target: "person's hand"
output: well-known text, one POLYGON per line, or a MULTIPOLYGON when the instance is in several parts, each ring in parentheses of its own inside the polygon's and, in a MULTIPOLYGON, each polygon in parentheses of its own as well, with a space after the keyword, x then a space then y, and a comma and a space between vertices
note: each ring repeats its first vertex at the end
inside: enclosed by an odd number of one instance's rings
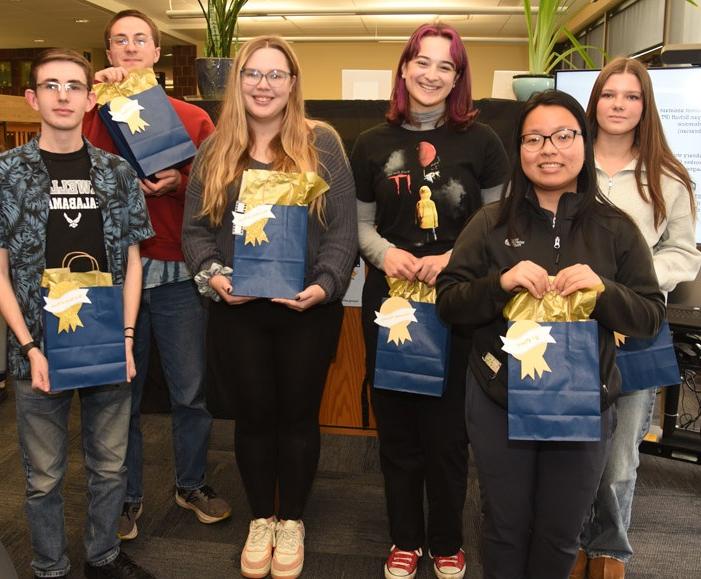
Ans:
POLYGON ((418 267, 419 259, 408 252, 398 248, 392 247, 386 250, 383 265, 383 270, 387 276, 414 281, 418 267))
POLYGON ((156 173, 155 177, 159 180, 155 183, 149 180, 141 180, 140 182, 141 188, 145 196, 160 196, 178 189, 181 183, 182 177, 181 173, 176 169, 170 168, 156 173))
POLYGON ((50 392, 50 387, 48 366, 48 362, 43 352, 37 347, 30 349, 28 356, 30 365, 32 388, 45 392, 50 392))
POLYGON ((430 286, 434 286, 438 275, 447 265, 450 258, 450 252, 443 253, 445 254, 426 256, 419 259, 417 265, 416 278, 430 286))
POLYGON ((136 375, 136 367, 134 358, 133 353, 133 346, 134 338, 125 338, 126 364, 126 380, 129 384, 136 375))
POLYGON ((208 281, 210 286, 221 298, 224 302, 230 305, 239 305, 257 299, 254 297, 232 295, 233 289, 231 281, 228 277, 221 274, 218 274, 211 277, 208 281))
POLYGON ((124 80, 128 74, 128 71, 123 67, 110 67, 97 71, 94 75, 94 81, 102 83, 111 83, 120 82, 124 80))
POLYGON ((579 290, 593 289, 603 284, 601 279, 587 264, 575 264, 559 271, 552 283, 552 289, 558 292, 561 296, 565 297, 579 290))
POLYGON ((313 284, 308 287, 298 294, 297 295, 295 300, 291 299, 275 298, 270 301, 284 305, 291 309, 301 312, 323 301, 326 297, 326 292, 319 284, 313 284))
POLYGON ((525 260, 518 263, 501 275, 500 282, 501 288, 508 292, 520 291, 521 289, 525 289, 536 298, 541 299, 545 293, 551 289, 548 277, 548 272, 542 267, 528 260, 525 260))

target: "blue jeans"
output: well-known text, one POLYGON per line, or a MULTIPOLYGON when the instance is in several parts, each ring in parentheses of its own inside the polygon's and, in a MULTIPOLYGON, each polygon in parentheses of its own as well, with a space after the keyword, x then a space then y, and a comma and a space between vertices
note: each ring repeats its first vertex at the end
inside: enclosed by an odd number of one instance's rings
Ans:
POLYGON ((639 461, 639 453, 638 448, 644 436, 648 432, 653 412, 656 392, 654 388, 623 394, 616 402, 618 417, 618 424, 613 437, 609 459, 601 480, 589 520, 585 521, 584 529, 581 538, 581 546, 590 558, 606 556, 625 562, 631 558, 633 551, 627 536, 631 516, 632 504, 639 461))
MULTIPOLYGON (((50 395, 32 389, 30 380, 17 380, 15 384, 18 434, 27 484, 25 508, 30 527, 33 552, 32 568, 38 577, 58 577, 66 575, 70 569, 64 527, 64 505, 62 487, 67 465, 69 412, 74 391, 64 391, 50 395)), ((90 388, 78 390, 81 407, 81 431, 88 490, 88 505, 84 541, 87 562, 94 565, 108 564, 119 554, 118 521, 124 498, 126 482, 125 460, 129 419, 130 388, 123 384, 90 388)))
POLYGON ((126 502, 140 502, 143 498, 143 439, 140 427, 140 409, 143 390, 147 375, 151 336, 152 332, 159 351, 164 377, 169 389, 172 417, 172 435, 177 487, 190 490, 200 488, 204 483, 212 418, 206 407, 204 387, 205 383, 205 347, 206 313, 194 282, 187 280, 143 290, 135 335, 134 356, 138 374, 132 382, 132 398, 127 461, 128 478, 126 502))

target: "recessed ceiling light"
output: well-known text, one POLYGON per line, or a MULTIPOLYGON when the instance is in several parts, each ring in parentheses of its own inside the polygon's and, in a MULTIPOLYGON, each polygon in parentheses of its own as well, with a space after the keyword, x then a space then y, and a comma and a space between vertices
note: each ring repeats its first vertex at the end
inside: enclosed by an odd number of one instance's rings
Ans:
POLYGON ((43 43, 46 41, 43 39, 34 39, 33 42, 36 43, 43 43))
POLYGON ((90 23, 89 19, 83 18, 77 18, 79 19, 75 19, 75 23, 80 24, 90 23))

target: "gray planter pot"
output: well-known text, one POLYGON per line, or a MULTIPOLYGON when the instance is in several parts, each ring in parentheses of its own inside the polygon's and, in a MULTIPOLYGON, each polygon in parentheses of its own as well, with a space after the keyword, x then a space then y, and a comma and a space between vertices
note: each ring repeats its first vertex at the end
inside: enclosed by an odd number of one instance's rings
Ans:
POLYGON ((516 96, 518 101, 527 101, 532 94, 554 88, 554 77, 547 75, 537 75, 524 74, 520 75, 514 75, 512 82, 513 91, 516 96))
POLYGON ((232 58, 202 57, 195 60, 198 88, 203 99, 222 99, 233 60, 232 58))

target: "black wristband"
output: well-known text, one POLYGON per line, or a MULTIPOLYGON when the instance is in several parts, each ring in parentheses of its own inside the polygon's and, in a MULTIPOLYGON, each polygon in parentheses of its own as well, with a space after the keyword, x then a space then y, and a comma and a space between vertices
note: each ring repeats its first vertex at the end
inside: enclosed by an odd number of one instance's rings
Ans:
POLYGON ((30 342, 20 346, 20 352, 22 356, 26 358, 28 357, 28 353, 33 349, 40 346, 34 341, 30 341, 30 342))

